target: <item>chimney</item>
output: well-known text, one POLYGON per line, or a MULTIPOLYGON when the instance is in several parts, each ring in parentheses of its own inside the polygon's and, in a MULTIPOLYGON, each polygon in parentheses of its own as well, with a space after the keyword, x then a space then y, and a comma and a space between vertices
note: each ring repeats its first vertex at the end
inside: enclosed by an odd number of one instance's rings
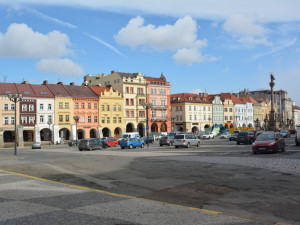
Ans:
POLYGON ((114 69, 113 71, 112 69, 111 74, 115 73, 114 69))
POLYGON ((24 81, 20 84, 28 84, 28 81, 24 81))
POLYGON ((43 82, 43 85, 47 85, 48 83, 47 79, 46 81, 45 79, 43 82))
POLYGON ((70 83, 71 86, 75 86, 75 83, 73 82, 70 83))
POLYGON ((59 84, 63 85, 63 82, 59 81, 61 82, 56 83, 59 84))

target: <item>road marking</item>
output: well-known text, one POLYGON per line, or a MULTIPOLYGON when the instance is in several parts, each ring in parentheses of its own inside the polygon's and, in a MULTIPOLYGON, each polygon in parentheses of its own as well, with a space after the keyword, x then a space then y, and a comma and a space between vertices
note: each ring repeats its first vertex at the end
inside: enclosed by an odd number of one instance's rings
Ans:
MULTIPOLYGON (((218 215, 222 214, 227 216, 231 216, 248 220, 255 221, 254 219, 241 216, 226 214, 225 214, 221 212, 204 209, 175 204, 161 201, 148 199, 142 198, 126 195, 109 192, 98 189, 91 188, 82 186, 69 184, 51 180, 46 179, 33 176, 25 174, 14 172, 3 170, 0 169, 0 172, 3 172, 16 175, 25 177, 37 180, 45 181, 48 182, 62 185, 75 188, 97 192, 113 196, 127 198, 132 199, 136 199, 146 201, 150 201, 159 203, 164 205, 168 205, 180 207, 189 209, 208 213, 218 215)), ((290 225, 283 223, 277 222, 275 225, 290 225)), ((266 221, 262 221, 260 222, 264 222, 266 221)), ((255 220, 258 221, 260 220, 255 220)))

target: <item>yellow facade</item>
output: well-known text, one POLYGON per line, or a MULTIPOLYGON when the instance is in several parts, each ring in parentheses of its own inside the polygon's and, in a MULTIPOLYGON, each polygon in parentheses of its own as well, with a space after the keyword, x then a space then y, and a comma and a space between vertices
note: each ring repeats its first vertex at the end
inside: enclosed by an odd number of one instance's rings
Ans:
POLYGON ((229 98, 225 98, 223 101, 224 109, 224 127, 227 129, 233 128, 234 122, 234 105, 232 101, 233 100, 229 98))
POLYGON ((65 128, 69 130, 69 131, 71 135, 71 131, 72 127, 71 127, 73 119, 73 98, 71 97, 57 97, 56 95, 55 100, 55 124, 59 125, 58 126, 58 130, 64 129, 65 128))
POLYGON ((114 91, 111 87, 109 90, 105 90, 100 94, 99 99, 99 122, 102 129, 103 136, 113 136, 118 138, 125 131, 124 112, 124 100, 121 94, 117 91, 114 91))
POLYGON ((256 121, 258 120, 261 126, 263 119, 262 105, 259 103, 257 104, 253 104, 253 116, 255 127, 256 125, 256 121))

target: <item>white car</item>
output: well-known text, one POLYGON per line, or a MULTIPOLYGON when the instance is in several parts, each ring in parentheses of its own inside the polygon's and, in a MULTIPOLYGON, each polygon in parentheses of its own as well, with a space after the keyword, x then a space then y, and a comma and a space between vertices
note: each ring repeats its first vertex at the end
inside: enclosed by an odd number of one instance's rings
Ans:
POLYGON ((224 133, 220 135, 220 139, 228 139, 230 135, 230 133, 226 133, 228 132, 224 133))
POLYGON ((206 134, 202 135, 202 139, 210 139, 210 138, 214 139, 214 133, 212 132, 207 133, 209 132, 205 133, 206 134))

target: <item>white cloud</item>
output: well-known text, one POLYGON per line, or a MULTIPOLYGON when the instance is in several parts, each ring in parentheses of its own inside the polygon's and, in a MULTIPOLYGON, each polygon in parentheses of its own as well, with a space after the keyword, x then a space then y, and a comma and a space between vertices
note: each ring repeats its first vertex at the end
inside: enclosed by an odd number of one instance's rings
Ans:
POLYGON ((58 57, 63 56, 72 53, 72 51, 66 47, 70 45, 70 42, 68 36, 57 31, 52 31, 47 34, 46 35, 38 32, 35 32, 29 27, 25 24, 11 24, 8 28, 5 34, 0 33, 0 57, 7 57, 30 58, 35 58, 58 57))
POLYGON ((246 46, 263 45, 268 46, 272 46, 273 44, 272 42, 268 41, 266 37, 258 38, 253 37, 249 36, 245 36, 247 37, 243 37, 238 40, 238 42, 239 42, 244 45, 246 46))
POLYGON ((41 72, 52 73, 60 74, 70 76, 75 76, 73 75, 80 76, 81 76, 85 74, 81 66, 66 58, 64 59, 52 58, 50 59, 43 59, 36 64, 37 68, 37 70, 41 72))
POLYGON ((200 49, 194 48, 182 48, 177 51, 176 54, 173 55, 173 59, 177 62, 182 63, 186 63, 190 64, 195 63, 199 63, 210 62, 218 60, 218 58, 217 57, 209 56, 203 56, 199 50, 200 49))
POLYGON ((189 91, 189 93, 198 94, 204 92, 200 89, 194 89, 196 90, 189 91))
POLYGON ((229 68, 227 67, 221 72, 226 73, 229 71, 229 68))
POLYGON ((197 23, 189 16, 185 16, 184 18, 178 19, 174 25, 166 25, 157 27, 151 24, 147 25, 144 25, 144 19, 139 16, 130 20, 126 27, 122 28, 114 37, 116 41, 120 44, 127 45, 134 48, 140 46, 145 46, 155 50, 169 50, 174 51, 180 48, 187 47, 194 47, 198 48, 207 46, 207 40, 197 40, 197 23))

